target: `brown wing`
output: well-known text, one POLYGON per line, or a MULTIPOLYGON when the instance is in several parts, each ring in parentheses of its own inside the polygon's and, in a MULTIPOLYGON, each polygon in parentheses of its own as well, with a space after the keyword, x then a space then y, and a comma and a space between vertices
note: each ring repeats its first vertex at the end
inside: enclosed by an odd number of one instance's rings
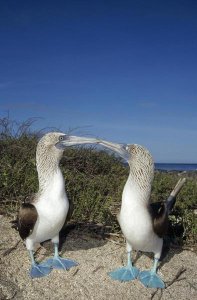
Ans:
POLYGON ((174 206, 176 201, 176 197, 180 191, 184 184, 186 180, 185 178, 181 178, 183 179, 179 179, 179 180, 174 188, 170 194, 166 202, 165 203, 161 202, 159 202, 151 203, 150 208, 150 212, 152 217, 153 223, 153 227, 154 231, 159 237, 163 237, 167 232, 168 228, 168 216, 169 214, 172 210, 174 206))
POLYGON ((26 239, 31 233, 33 230, 33 229, 38 217, 37 211, 34 205, 33 205, 29 203, 23 203, 19 211, 18 218, 17 222, 19 234, 20 235, 22 239, 26 239))
POLYGON ((165 203, 161 202, 154 202, 156 203, 151 203, 150 208, 150 212, 152 217, 153 223, 153 229, 156 234, 161 238, 167 233, 168 227, 168 214, 165 203))

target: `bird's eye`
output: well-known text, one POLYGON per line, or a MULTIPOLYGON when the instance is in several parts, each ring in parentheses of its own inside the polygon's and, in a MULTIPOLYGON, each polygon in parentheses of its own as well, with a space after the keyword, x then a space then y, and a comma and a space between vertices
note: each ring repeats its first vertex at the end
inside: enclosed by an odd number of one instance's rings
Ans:
POLYGON ((61 135, 59 138, 59 141, 63 141, 64 139, 63 135, 62 137, 61 135))

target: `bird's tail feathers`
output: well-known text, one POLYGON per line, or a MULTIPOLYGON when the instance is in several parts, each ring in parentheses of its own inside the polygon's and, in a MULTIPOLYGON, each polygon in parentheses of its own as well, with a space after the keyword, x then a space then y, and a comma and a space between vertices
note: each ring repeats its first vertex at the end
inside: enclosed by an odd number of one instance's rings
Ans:
POLYGON ((168 215, 172 210, 174 206, 176 201, 176 197, 180 191, 186 181, 186 178, 180 178, 176 185, 170 194, 166 202, 166 207, 168 215))

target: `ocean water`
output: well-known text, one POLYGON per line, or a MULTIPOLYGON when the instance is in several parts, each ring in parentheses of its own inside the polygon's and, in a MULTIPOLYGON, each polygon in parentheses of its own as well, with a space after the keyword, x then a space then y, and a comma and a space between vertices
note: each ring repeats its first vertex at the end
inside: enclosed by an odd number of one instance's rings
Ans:
POLYGON ((173 171, 197 171, 197 164, 187 164, 171 163, 155 163, 155 168, 156 170, 173 171))

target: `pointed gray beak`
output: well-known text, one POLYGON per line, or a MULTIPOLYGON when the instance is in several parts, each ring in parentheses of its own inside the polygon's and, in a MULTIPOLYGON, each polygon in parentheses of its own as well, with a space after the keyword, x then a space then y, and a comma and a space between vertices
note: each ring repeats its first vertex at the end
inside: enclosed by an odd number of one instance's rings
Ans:
POLYGON ((110 141, 99 140, 99 144, 105 146, 105 147, 110 149, 114 151, 118 154, 124 159, 127 161, 129 161, 131 156, 129 152, 127 150, 127 144, 121 144, 109 142, 110 141))
POLYGON ((64 149, 65 147, 78 145, 83 144, 98 144, 103 146, 113 151, 114 151, 127 161, 131 160, 130 159, 130 155, 128 151, 127 150, 127 144, 122 144, 114 143, 107 141, 99 139, 87 137, 83 137, 67 135, 64 135, 60 141, 56 144, 56 147, 60 149, 64 149))
POLYGON ((94 138, 84 137, 72 136, 68 135, 64 135, 62 140, 59 141, 56 145, 56 147, 60 148, 64 148, 68 146, 72 146, 82 144, 90 144, 97 143, 98 145, 98 139, 94 138))

